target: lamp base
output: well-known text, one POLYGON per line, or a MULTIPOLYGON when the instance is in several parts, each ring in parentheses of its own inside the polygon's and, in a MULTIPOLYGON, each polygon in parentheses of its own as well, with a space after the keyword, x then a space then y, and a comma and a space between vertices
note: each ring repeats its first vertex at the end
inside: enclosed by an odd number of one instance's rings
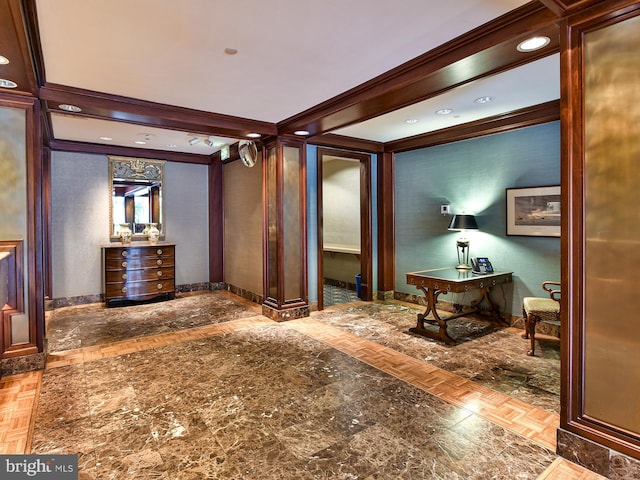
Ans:
POLYGON ((473 268, 469 265, 465 264, 460 264, 455 267, 455 268, 459 270, 470 270, 473 268))

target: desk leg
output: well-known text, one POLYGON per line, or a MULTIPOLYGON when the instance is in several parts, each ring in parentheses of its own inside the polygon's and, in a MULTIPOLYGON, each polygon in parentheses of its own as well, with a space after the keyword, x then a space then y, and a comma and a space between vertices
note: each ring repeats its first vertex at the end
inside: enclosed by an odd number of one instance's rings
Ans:
POLYGON ((491 287, 485 287, 481 289, 481 294, 479 298, 471 302, 470 306, 474 308, 477 313, 481 311, 479 307, 483 300, 490 307, 492 316, 496 322, 501 323, 506 323, 501 316, 499 312, 499 306, 495 304, 491 301, 489 293, 490 293, 491 287))
POLYGON ((427 289, 421 286, 415 287, 423 292, 426 298, 427 305, 424 313, 418 314, 416 327, 408 329, 411 332, 426 337, 442 341, 453 346, 457 342, 448 334, 446 320, 440 317, 436 310, 437 297, 443 292, 441 290, 427 289), (433 318, 439 327, 438 331, 436 332, 424 328, 424 322, 431 320, 426 318, 431 313, 433 318))

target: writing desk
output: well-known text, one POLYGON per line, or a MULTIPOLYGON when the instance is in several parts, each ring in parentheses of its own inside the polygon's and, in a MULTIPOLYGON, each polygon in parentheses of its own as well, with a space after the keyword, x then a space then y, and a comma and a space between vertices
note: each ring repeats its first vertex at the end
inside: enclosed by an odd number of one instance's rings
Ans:
POLYGON ((512 272, 497 272, 489 274, 473 274, 471 270, 459 270, 454 267, 447 267, 408 273, 406 275, 407 284, 412 285, 424 293, 427 304, 425 311, 417 316, 417 326, 409 330, 412 332, 430 338, 443 341, 448 344, 453 344, 457 342, 447 333, 447 321, 463 316, 479 312, 481 302, 486 302, 494 319, 499 322, 503 322, 499 312, 499 307, 491 301, 489 294, 492 287, 512 282, 512 272), (436 310, 437 299, 441 294, 466 292, 480 290, 480 296, 468 306, 456 305, 456 313, 443 319, 436 310), (424 325, 425 321, 439 326, 438 332, 424 328, 424 325), (433 315, 433 319, 427 319, 429 314, 433 315))

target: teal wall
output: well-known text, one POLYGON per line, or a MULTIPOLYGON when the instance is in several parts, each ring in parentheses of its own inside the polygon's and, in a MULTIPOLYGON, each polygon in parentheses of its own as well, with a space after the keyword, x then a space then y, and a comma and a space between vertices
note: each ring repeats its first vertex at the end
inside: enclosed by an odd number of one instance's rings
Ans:
MULTIPOLYGON (((495 292, 496 300, 505 312, 520 315, 522 297, 543 295, 540 285, 543 280, 560 280, 560 238, 513 236, 506 236, 505 188, 560 185, 560 125, 558 121, 545 124, 443 145, 397 154, 395 164, 395 191, 396 291, 413 294, 421 294, 418 290, 406 284, 405 273, 413 271, 456 265, 457 261, 455 242, 461 233, 446 230, 452 217, 440 215, 440 204, 450 204, 452 213, 471 213, 477 216, 479 231, 466 234, 470 241, 470 256, 488 256, 496 270, 513 271, 514 283, 495 292)), ((451 294, 440 297, 444 301, 466 303, 474 298, 451 294)))

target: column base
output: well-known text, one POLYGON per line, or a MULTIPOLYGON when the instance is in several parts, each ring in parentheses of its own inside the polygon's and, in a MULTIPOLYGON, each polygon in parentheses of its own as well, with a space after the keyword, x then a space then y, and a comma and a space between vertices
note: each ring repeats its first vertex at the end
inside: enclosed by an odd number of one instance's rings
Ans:
POLYGON ((276 309, 268 305, 264 304, 262 306, 262 314, 275 321, 280 322, 296 319, 302 318, 310 316, 310 309, 308 305, 298 307, 283 309, 276 309))

